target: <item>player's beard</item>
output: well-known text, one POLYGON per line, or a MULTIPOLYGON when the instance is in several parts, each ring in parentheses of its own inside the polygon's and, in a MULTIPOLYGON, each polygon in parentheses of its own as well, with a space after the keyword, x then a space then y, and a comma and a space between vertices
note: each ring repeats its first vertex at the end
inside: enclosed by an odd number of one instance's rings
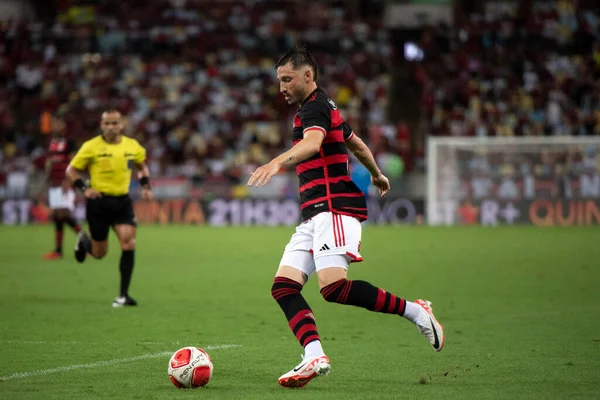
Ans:
POLYGON ((300 104, 304 99, 305 88, 300 88, 294 91, 289 91, 287 92, 289 96, 286 100, 287 101, 289 105, 300 104))
POLYGON ((293 105, 297 103, 297 101, 295 97, 292 92, 288 92, 285 94, 284 93, 284 98, 288 104, 289 105, 293 105), (287 94, 287 97, 286 95, 287 94))
POLYGON ((111 142, 113 142, 117 140, 119 136, 120 133, 118 132, 103 132, 103 135, 106 141, 111 142))

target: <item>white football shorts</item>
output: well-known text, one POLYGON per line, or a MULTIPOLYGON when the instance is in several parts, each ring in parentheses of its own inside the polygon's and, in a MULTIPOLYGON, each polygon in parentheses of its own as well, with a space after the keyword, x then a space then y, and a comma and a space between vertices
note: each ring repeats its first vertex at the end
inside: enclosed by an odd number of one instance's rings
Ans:
POLYGON ((56 209, 68 209, 72 211, 74 210, 75 202, 75 192, 71 189, 64 190, 63 187, 51 187, 48 192, 48 198, 49 208, 53 210, 56 209))
POLYGON ((326 212, 322 212, 300 224, 286 246, 280 264, 290 266, 303 272, 309 277, 316 271, 330 267, 342 267, 347 269, 350 262, 359 262, 363 260, 360 253, 362 226, 359 220, 353 217, 326 212))

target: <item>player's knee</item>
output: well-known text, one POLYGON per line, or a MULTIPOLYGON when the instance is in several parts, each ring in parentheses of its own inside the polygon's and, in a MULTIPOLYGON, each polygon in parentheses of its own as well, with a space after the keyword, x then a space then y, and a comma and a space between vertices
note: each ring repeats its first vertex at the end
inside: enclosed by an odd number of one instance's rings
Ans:
POLYGON ((333 303, 339 302, 340 296, 348 284, 348 279, 341 279, 330 284, 323 287, 320 292, 325 301, 333 303))
POLYGON ((106 241, 100 241, 92 240, 91 253, 92 257, 96 259, 101 259, 107 254, 108 250, 108 242, 106 241))
POLYGON ((107 254, 107 250, 105 249, 92 249, 92 256, 96 259, 102 259, 107 254))
POLYGON ((277 300, 276 293, 279 289, 279 286, 274 282, 271 288, 271 296, 276 300, 277 300))
POLYGON ((289 295, 299 294, 303 288, 302 284, 291 279, 284 277, 279 276, 274 278, 273 284, 271 288, 271 294, 273 298, 277 301, 289 295))
POLYGON ((126 239, 120 241, 121 250, 125 251, 130 250, 135 250, 135 246, 136 242, 135 237, 130 237, 132 238, 124 238, 126 239))

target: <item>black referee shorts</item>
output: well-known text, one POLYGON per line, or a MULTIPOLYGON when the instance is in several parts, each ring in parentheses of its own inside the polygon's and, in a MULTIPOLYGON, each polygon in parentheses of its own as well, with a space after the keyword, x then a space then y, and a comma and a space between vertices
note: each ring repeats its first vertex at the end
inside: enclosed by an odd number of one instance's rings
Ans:
POLYGON ((136 226, 136 221, 133 209, 133 204, 129 195, 117 196, 102 195, 102 197, 94 199, 86 199, 86 215, 92 239, 96 241, 103 241, 107 240, 110 227, 121 224, 136 226))

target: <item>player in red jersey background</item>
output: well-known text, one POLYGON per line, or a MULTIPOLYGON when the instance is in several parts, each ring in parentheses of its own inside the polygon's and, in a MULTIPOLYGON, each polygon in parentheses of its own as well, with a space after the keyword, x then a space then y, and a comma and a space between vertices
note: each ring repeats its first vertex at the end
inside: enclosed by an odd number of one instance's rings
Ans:
POLYGON ((48 189, 48 199, 49 207, 52 212, 52 218, 55 229, 55 249, 44 255, 44 259, 62 259, 63 229, 66 222, 77 234, 81 230, 80 226, 74 218, 73 213, 75 202, 75 192, 66 181, 65 176, 66 169, 69 164, 74 148, 73 142, 67 139, 62 121, 54 120, 54 132, 49 144, 46 165, 46 177, 48 189))

